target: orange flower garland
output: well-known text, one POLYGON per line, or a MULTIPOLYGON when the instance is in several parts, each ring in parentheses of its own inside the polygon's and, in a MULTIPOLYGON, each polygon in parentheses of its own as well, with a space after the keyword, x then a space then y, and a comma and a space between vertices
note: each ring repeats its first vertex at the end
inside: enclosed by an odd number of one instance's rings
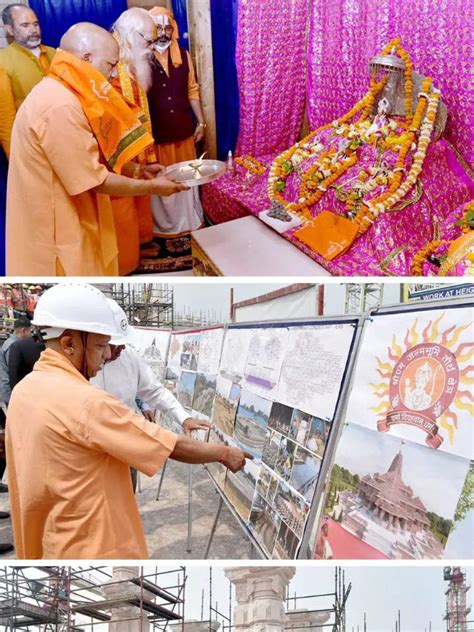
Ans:
POLYGON ((242 166, 250 173, 257 175, 261 175, 265 172, 266 168, 260 161, 250 155, 245 155, 234 158, 234 163, 242 166))
MULTIPOLYGON (((289 210, 305 219, 312 219, 311 213, 307 211, 308 207, 317 202, 330 184, 334 182, 346 171, 357 162, 357 158, 351 156, 350 165, 347 160, 343 161, 344 167, 333 168, 333 174, 321 182, 320 187, 326 189, 319 195, 313 194, 310 202, 306 199, 297 203, 289 203, 280 192, 284 189, 286 180, 294 170, 291 159, 320 132, 331 127, 337 128, 362 111, 364 117, 368 116, 372 108, 376 96, 386 84, 387 76, 378 82, 373 81, 369 90, 363 98, 347 113, 332 123, 319 127, 293 146, 278 156, 271 165, 268 182, 268 195, 272 201, 277 201, 289 210), (337 178, 332 177, 337 173, 337 178)), ((320 160, 327 155, 326 151, 318 160, 312 173, 321 168, 320 160)), ((303 151, 306 157, 311 154, 303 151)))
POLYGON ((416 133, 419 128, 428 98, 427 92, 430 88, 432 80, 428 77, 424 80, 417 107, 409 132, 400 150, 394 170, 394 175, 390 187, 385 193, 365 204, 358 213, 354 221, 359 224, 359 235, 364 234, 375 220, 379 213, 386 211, 400 200, 415 183, 422 166, 436 116, 439 94, 434 93, 426 110, 426 129, 420 136, 420 140, 418 144, 418 150, 414 158, 411 169, 403 186, 401 184, 407 154, 416 137, 416 133), (410 186, 406 187, 409 182, 410 186))
POLYGON ((413 276, 424 276, 423 269, 423 265, 426 260, 441 246, 451 242, 444 240, 433 240, 426 246, 417 253, 414 257, 411 263, 411 269, 413 276))
POLYGON ((472 200, 466 204, 463 209, 463 215, 457 224, 461 227, 461 231, 465 234, 469 233, 472 230, 474 230, 474 200, 472 200))

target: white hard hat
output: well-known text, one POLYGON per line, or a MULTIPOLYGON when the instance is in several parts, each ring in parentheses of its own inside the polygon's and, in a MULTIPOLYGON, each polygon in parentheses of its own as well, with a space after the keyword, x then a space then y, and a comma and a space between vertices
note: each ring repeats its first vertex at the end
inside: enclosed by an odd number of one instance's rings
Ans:
POLYGON ((117 333, 111 337, 110 344, 115 345, 122 345, 129 341, 131 335, 133 330, 128 321, 128 319, 122 307, 113 299, 107 298, 107 301, 114 315, 115 322, 117 333))
POLYGON ((111 336, 117 334, 116 320, 104 294, 99 290, 91 285, 79 283, 61 283, 53 286, 44 292, 39 299, 35 309, 32 324, 36 325, 39 329, 46 328, 43 338, 48 339, 59 337, 67 329, 111 336))

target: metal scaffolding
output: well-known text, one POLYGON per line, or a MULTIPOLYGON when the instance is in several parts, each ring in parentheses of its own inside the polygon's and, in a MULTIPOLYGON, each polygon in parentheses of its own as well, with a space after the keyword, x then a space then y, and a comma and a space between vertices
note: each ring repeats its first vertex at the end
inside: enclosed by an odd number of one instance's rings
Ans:
POLYGON ((180 623, 183 632, 184 618, 186 575, 186 567, 179 567, 166 571, 158 571, 158 567, 150 567, 145 573, 142 567, 135 573, 126 579, 114 581, 111 568, 106 566, 72 567, 25 566, 21 567, 5 567, 0 583, 0 627, 7 632, 20 629, 59 632, 88 632, 86 630, 103 629, 103 623, 116 624, 134 621, 141 632, 146 624, 147 630, 165 632, 170 623, 180 623))
POLYGON ((334 572, 334 590, 330 592, 299 596, 295 595, 291 596, 287 594, 286 607, 287 613, 290 612, 290 606, 293 601, 293 609, 296 610, 298 602, 304 601, 310 601, 310 607, 305 611, 309 614, 314 613, 325 613, 329 615, 329 620, 325 623, 317 623, 312 626, 311 625, 305 626, 309 630, 314 627, 315 629, 326 628, 332 632, 346 632, 346 606, 350 592, 353 584, 346 585, 345 575, 345 571, 339 567, 335 567, 334 572), (322 599, 329 599, 333 602, 330 607, 317 607, 321 602, 322 599))
POLYGON ((352 283, 350 284, 346 284, 345 289, 346 293, 345 300, 345 314, 357 314, 365 312, 366 310, 381 306, 383 301, 384 285, 381 283, 368 283, 356 284, 352 283))
POLYGON ((468 616, 471 610, 467 603, 467 594, 471 586, 467 583, 465 571, 459 567, 449 567, 444 567, 444 580, 449 582, 446 592, 446 613, 444 618, 446 622, 446 628, 447 632, 468 632, 474 628, 473 621, 468 621, 468 616))
MULTIPOLYGON (((308 606, 304 611, 309 617, 314 613, 325 613, 330 617, 326 623, 305 624, 303 628, 307 631, 325 629, 331 632, 346 632, 346 605, 351 589, 351 582, 346 586, 345 573, 340 567, 335 567, 334 578, 334 590, 330 592, 304 595, 289 595, 289 587, 285 602, 285 610, 287 615, 297 610, 298 604, 304 600, 308 606), (330 607, 319 607, 322 600, 333 602, 330 607)), ((229 591, 227 612, 220 610, 217 602, 213 606, 213 570, 210 566, 209 571, 209 632, 213 632, 212 625, 215 621, 221 624, 219 632, 232 632, 234 628, 232 602, 232 584, 229 580, 229 591)), ((301 630, 301 624, 288 622, 284 629, 289 632, 293 629, 301 630)), ((203 619, 204 611, 204 589, 202 595, 201 619, 203 619)))
POLYGON ((165 328, 174 328, 174 291, 172 286, 165 284, 142 283, 138 284, 115 283, 113 284, 100 284, 96 286, 107 295, 117 301, 123 308, 129 320, 130 324, 144 327, 165 328))
POLYGON ((20 284, 1 283, 0 286, 0 340, 5 339, 12 330, 15 318, 22 316, 32 317, 38 298, 51 284, 30 284, 26 283, 20 284))

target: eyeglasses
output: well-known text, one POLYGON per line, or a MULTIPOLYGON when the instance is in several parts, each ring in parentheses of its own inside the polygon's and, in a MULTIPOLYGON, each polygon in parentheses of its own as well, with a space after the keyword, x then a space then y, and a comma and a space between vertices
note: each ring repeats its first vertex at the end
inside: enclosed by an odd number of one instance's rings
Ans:
POLYGON ((150 38, 145 37, 142 33, 138 32, 138 33, 142 38, 148 45, 152 45, 155 44, 156 40, 156 38, 148 39, 150 38))

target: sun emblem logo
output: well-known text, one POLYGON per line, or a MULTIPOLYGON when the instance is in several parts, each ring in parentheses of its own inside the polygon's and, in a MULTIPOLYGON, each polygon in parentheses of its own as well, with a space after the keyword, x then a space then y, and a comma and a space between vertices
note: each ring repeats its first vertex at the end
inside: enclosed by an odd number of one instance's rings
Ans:
POLYGON ((396 424, 405 424, 416 427, 427 434, 425 441, 431 448, 439 448, 444 440, 442 434, 446 434, 452 445, 457 426, 457 416, 455 410, 468 410, 472 408, 472 394, 461 386, 473 383, 469 373, 473 372, 473 365, 468 363, 474 353, 474 343, 465 343, 458 344, 459 336, 470 325, 452 326, 442 331, 444 312, 437 319, 428 323, 420 333, 418 320, 406 331, 403 342, 399 343, 394 334, 385 359, 377 358, 377 372, 384 381, 371 384, 374 394, 383 401, 371 410, 380 416, 376 425, 380 432, 389 432, 391 427, 396 424))

